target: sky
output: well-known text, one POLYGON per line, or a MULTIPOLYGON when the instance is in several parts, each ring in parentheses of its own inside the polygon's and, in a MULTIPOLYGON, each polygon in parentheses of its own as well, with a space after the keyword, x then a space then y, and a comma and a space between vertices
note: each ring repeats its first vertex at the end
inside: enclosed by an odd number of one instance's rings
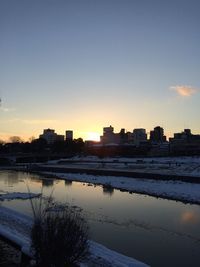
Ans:
POLYGON ((52 128, 59 134, 65 134, 65 130, 74 130, 74 138, 90 139, 102 134, 103 128, 112 124, 115 132, 119 132, 122 127, 131 132, 135 128, 145 128, 148 132, 158 125, 163 127, 167 136, 173 136, 173 132, 181 132, 185 128, 190 128, 194 134, 200 134, 199 112, 200 96, 200 15, 200 0, 50 0, 0 0, 0 96, 1 100, 0 115, 0 139, 7 139, 11 136, 19 136, 26 140, 32 136, 36 138, 47 128, 52 128))

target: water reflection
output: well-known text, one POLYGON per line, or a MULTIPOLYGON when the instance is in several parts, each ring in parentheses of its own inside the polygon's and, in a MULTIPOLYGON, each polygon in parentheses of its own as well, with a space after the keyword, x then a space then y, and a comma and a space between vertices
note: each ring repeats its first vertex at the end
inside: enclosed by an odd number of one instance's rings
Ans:
POLYGON ((199 223, 200 226, 200 218, 198 217, 198 213, 197 215, 194 211, 184 211, 181 215, 181 222, 187 224, 194 224, 199 223))
MULTIPOLYGON (((200 206, 196 205, 186 205, 182 203, 136 194, 130 194, 126 192, 121 192, 110 187, 94 186, 92 184, 52 179, 47 180, 40 176, 31 174, 21 173, 14 178, 15 182, 14 188, 9 188, 5 181, 7 176, 6 172, 0 172, 0 189, 11 192, 12 191, 26 192, 27 188, 23 180, 29 184, 31 192, 41 192, 42 185, 44 195, 48 197, 53 191, 53 195, 58 202, 67 203, 81 207, 86 215, 90 224, 92 239, 93 239, 113 249, 132 257, 134 257, 147 263, 152 266, 171 266, 191 266, 195 267, 200 266, 200 260, 199 256, 200 252, 200 206)), ((17 209, 25 213, 30 214, 30 202, 21 200, 4 201, 3 205, 17 209)), ((14 177, 16 173, 14 171, 11 176, 14 177)))
POLYGON ((104 187, 103 185, 103 193, 106 195, 112 196, 114 193, 114 188, 110 187, 105 187, 107 186, 104 187))
POLYGON ((65 180, 65 186, 72 186, 72 183, 74 183, 70 180, 65 180))
POLYGON ((47 187, 52 187, 54 185, 54 181, 55 180, 46 178, 42 180, 42 186, 47 187))
POLYGON ((37 176, 29 176, 31 177, 27 177, 31 180, 29 181, 33 181, 33 182, 41 184, 42 182, 41 178, 37 176))
POLYGON ((19 177, 17 173, 13 172, 7 172, 7 175, 5 175, 4 183, 8 185, 10 187, 11 187, 16 184, 18 183, 19 177))

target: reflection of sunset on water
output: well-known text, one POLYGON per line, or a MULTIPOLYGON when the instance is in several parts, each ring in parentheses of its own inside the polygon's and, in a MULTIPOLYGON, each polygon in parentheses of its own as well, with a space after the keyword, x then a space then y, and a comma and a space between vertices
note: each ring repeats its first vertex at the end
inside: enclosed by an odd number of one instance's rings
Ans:
MULTIPOLYGON (((23 172, 5 171, 0 171, 0 192, 7 192, 11 193, 16 192, 27 193, 29 188, 31 193, 42 193, 45 198, 52 196, 55 202, 67 205, 70 204, 76 208, 82 210, 90 225, 91 239, 110 247, 116 251, 122 252, 131 257, 136 257, 141 259, 145 262, 149 262, 153 266, 165 267, 190 266, 200 266, 200 260, 199 255, 200 247, 200 243, 195 241, 200 241, 200 205, 186 204, 180 202, 152 197, 145 195, 120 191, 111 187, 109 183, 103 186, 85 182, 79 182, 68 180, 57 179, 48 174, 41 176, 37 174, 23 172), (166 257, 166 251, 169 256, 170 257, 166 257), (163 265, 164 256, 166 260, 163 265), (173 264, 170 263, 173 257, 173 264)), ((19 211, 29 216, 33 216, 31 208, 30 200, 14 199, 12 200, 4 200, 0 205, 19 211)), ((39 205, 39 199, 33 199, 34 205, 39 205)), ((96 175, 93 180, 96 181, 96 175)))
POLYGON ((199 220, 198 216, 194 213, 196 212, 190 211, 184 211, 186 212, 182 213, 181 218, 181 222, 184 223, 197 223, 199 220))

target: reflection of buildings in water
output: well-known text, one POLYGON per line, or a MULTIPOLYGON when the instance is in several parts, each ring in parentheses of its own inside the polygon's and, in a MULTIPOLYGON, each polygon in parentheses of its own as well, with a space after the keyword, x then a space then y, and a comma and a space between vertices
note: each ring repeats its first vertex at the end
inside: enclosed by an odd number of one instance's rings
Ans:
POLYGON ((104 185, 103 188, 103 194, 107 195, 111 195, 109 196, 113 195, 114 191, 114 188, 113 187, 104 185))
POLYGON ((54 180, 53 179, 45 178, 43 179, 42 180, 42 186, 46 187, 50 187, 54 185, 54 180))
POLYGON ((65 186, 71 186, 73 182, 74 181, 69 180, 65 180, 65 186))
POLYGON ((13 185, 18 183, 21 178, 19 175, 20 174, 14 171, 8 171, 7 174, 8 175, 4 177, 5 184, 6 182, 8 186, 13 186, 13 185))
POLYGON ((30 176, 29 179, 34 182, 39 183, 41 183, 41 177, 35 176, 30 176))

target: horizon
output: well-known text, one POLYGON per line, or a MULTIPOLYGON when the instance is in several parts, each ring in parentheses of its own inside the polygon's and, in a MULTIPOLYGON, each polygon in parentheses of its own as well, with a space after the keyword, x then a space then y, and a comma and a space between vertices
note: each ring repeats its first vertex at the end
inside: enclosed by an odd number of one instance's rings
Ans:
MULTIPOLYGON (((103 129, 104 127, 108 127, 110 126, 106 126, 102 127, 102 133, 94 132, 86 132, 85 135, 85 139, 84 136, 77 136, 77 134, 74 135, 74 131, 72 130, 74 138, 72 139, 76 139, 80 138, 84 140, 82 141, 92 141, 99 142, 101 141, 100 138, 103 134, 103 129)), ((33 135, 26 137, 28 138, 23 138, 23 137, 18 135, 14 135, 10 136, 5 139, 0 139, 0 141, 7 142, 13 137, 19 137, 22 141, 23 142, 31 142, 30 140, 34 139, 38 139, 41 137, 39 137, 42 133, 43 135, 43 131, 50 128, 48 128, 41 130, 41 133, 39 133, 37 137, 33 135)), ((147 131, 147 129, 145 128, 143 128, 142 129, 145 129, 147 135, 147 139, 151 138, 150 137, 150 132, 152 129, 153 131, 155 127, 159 127, 163 128, 164 132, 164 134, 166 137, 167 141, 169 141, 169 138, 173 138, 175 133, 182 133, 185 129, 189 129, 187 128, 185 128, 179 131, 175 132, 170 136, 167 136, 165 132, 166 129, 159 125, 157 125, 147 131)), ((66 138, 65 133, 68 129, 65 130, 64 133, 56 132, 58 131, 54 128, 51 128, 52 131, 53 130, 55 130, 55 133, 59 135, 63 135, 66 138)), ((140 129, 142 128, 138 128, 133 128, 132 130, 128 129, 125 129, 125 134, 126 133, 128 132, 133 133, 133 130, 140 129)), ((111 125, 114 129, 113 133, 115 134, 119 133, 121 129, 124 129, 123 127, 118 131, 115 130, 115 126, 114 128, 111 124, 110 127, 111 125)), ((192 129, 189 130, 191 130, 191 134, 198 135, 200 135, 200 131, 199 133, 194 133, 192 129)))
POLYGON ((0 97, 2 101, 0 108, 1 127, 0 132, 0 139, 7 139, 12 136, 19 136, 26 140, 32 136, 38 137, 45 128, 54 128, 58 134, 63 133, 68 129, 73 129, 75 139, 81 137, 85 140, 88 136, 95 138, 102 133, 103 125, 114 125, 115 132, 120 132, 121 126, 130 131, 136 128, 146 128, 148 132, 157 125, 163 127, 168 138, 174 133, 179 132, 186 128, 190 128, 194 134, 200 133, 199 115, 200 91, 199 75, 200 63, 200 37, 199 30, 200 18, 199 14, 200 2, 195 0, 188 1, 178 0, 163 2, 155 0, 130 1, 112 0, 92 1, 88 0, 66 1, 61 0, 55 1, 47 0, 26 1, 22 0, 16 1, 9 0, 0 2, 0 25, 2 40, 0 44, 0 97))

